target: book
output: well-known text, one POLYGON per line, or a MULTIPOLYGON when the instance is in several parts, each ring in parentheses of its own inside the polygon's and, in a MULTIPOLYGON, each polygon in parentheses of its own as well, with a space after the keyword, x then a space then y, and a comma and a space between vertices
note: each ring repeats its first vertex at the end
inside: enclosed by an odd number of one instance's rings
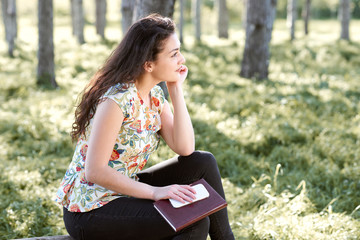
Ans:
POLYGON ((201 179, 191 184, 191 186, 199 185, 203 185, 209 194, 209 196, 197 201, 192 202, 180 207, 173 207, 169 199, 165 199, 154 202, 154 207, 176 232, 216 212, 226 207, 227 203, 224 198, 223 198, 203 179, 201 179))

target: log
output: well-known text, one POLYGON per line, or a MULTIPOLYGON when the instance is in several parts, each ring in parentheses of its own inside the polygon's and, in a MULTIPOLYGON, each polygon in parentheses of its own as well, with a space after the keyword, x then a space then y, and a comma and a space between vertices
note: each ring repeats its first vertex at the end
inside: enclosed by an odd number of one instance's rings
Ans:
POLYGON ((56 236, 48 236, 38 237, 28 238, 16 239, 12 239, 15 240, 72 240, 72 238, 68 235, 60 235, 56 236))

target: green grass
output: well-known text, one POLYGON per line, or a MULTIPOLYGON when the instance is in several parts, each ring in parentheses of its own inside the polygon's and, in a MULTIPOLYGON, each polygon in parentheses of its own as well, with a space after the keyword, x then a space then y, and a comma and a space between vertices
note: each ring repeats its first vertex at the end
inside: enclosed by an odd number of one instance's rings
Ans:
MULTIPOLYGON (((284 21, 277 21, 273 34, 269 80, 258 82, 239 77, 244 40, 244 31, 235 23, 230 30, 231 38, 227 40, 218 40, 208 28, 201 44, 195 44, 188 32, 183 49, 190 71, 185 87, 186 99, 196 133, 196 149, 212 151, 218 160, 229 205, 230 221, 237 239, 360 239, 360 152, 359 148, 360 132, 360 40, 355 31, 360 25, 359 21, 352 22, 351 29, 353 42, 338 41, 338 26, 336 21, 312 21, 310 36, 303 36, 300 21, 296 41, 290 42, 284 21)), ((14 59, 6 56, 6 46, 4 42, 0 42, 0 215, 0 239, 62 234, 66 233, 62 220, 61 208, 54 203, 54 194, 71 159, 73 148, 69 135, 76 99, 89 78, 106 58, 120 37, 119 25, 113 20, 107 30, 108 40, 104 41, 94 35, 93 26, 87 25, 85 35, 88 42, 80 47, 70 35, 70 22, 65 10, 58 7, 55 24, 56 77, 60 88, 52 91, 36 88, 36 26, 32 21, 31 10, 24 11, 14 59)), ((149 164, 153 164, 174 155, 163 143, 149 164)))

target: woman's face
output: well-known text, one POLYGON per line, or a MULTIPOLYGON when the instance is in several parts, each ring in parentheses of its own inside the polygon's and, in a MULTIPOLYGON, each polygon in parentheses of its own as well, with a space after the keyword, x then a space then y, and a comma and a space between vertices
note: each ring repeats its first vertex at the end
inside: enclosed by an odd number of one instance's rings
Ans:
POLYGON ((185 60, 184 56, 180 52, 180 42, 176 34, 174 33, 165 40, 163 44, 164 44, 163 49, 157 56, 157 60, 153 62, 152 76, 159 81, 175 82, 180 80, 181 71, 180 71, 183 67, 185 60))

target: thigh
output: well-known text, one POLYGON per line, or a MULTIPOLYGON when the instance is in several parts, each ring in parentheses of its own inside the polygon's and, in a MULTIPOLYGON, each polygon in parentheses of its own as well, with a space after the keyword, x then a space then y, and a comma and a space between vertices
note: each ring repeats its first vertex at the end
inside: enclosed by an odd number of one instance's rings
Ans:
POLYGON ((212 154, 208 152, 200 151, 196 151, 188 156, 177 156, 162 162, 140 172, 136 175, 139 177, 140 181, 154 186, 164 186, 174 184, 189 184, 203 178, 213 187, 217 190, 217 184, 221 179, 216 160, 212 154))
POLYGON ((77 239, 130 239, 134 240, 139 239, 171 239, 175 233, 172 229, 156 210, 153 206, 153 201, 144 199, 140 199, 125 197, 121 197, 121 198, 114 200, 100 208, 84 213, 72 213, 64 211, 64 221, 70 235, 77 239))

